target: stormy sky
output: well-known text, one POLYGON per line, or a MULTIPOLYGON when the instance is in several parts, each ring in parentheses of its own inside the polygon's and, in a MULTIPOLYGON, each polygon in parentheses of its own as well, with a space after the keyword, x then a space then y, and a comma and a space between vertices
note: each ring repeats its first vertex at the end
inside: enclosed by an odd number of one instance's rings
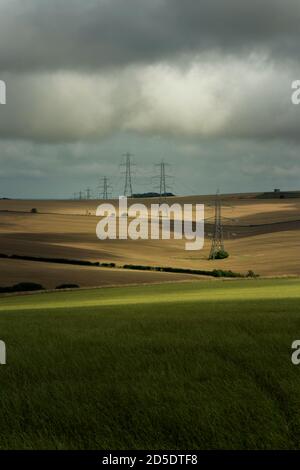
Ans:
POLYGON ((262 191, 279 187, 283 189, 300 189, 300 107, 291 104, 291 82, 300 78, 300 0, 201 0, 50 0, 0 0, 0 79, 7 83, 7 105, 0 105, 0 197, 67 197, 88 187, 95 189, 101 176, 109 176, 114 196, 122 193, 122 179, 119 166, 124 152, 129 151, 135 155, 134 188, 136 192, 154 190, 156 169, 154 165, 162 159, 169 163, 170 189, 177 193, 190 194, 213 193, 219 187, 221 192, 262 191))

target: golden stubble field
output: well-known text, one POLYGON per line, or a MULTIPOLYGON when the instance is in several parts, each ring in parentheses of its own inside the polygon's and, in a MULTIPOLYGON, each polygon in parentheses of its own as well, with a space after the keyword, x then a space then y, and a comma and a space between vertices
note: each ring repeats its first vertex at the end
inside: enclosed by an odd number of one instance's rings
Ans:
MULTIPOLYGON (((96 207, 103 201, 0 200, 0 253, 24 255, 82 259, 106 262, 114 262, 120 265, 127 264, 136 264, 180 267, 198 269, 228 269, 244 273, 251 269, 260 275, 271 276, 300 275, 300 199, 258 199, 253 194, 222 196, 223 204, 225 249, 231 254, 227 260, 208 261, 212 228, 213 204, 214 196, 193 196, 177 198, 169 198, 168 202, 193 203, 205 203, 206 228, 205 247, 200 251, 184 251, 184 241, 178 240, 162 241, 98 240, 96 236, 96 226, 99 218, 95 216, 96 207), (35 207, 39 213, 33 215, 30 210, 35 207)), ((193 278, 185 275, 139 272, 72 266, 58 266, 53 264, 11 260, 1 260, 0 286, 22 281, 39 281, 47 287, 53 287, 60 283, 76 282, 83 286, 146 282, 160 282, 193 278)), ((154 199, 133 201, 148 204, 158 202, 154 199)))

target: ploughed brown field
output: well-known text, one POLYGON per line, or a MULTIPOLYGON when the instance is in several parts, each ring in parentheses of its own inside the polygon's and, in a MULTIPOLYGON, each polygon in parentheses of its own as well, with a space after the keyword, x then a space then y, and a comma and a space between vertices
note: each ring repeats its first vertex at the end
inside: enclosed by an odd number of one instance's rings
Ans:
MULTIPOLYGON (((82 201, 54 200, 0 200, 0 253, 87 260, 105 262, 113 262, 118 265, 131 264, 158 266, 167 266, 207 270, 222 269, 245 273, 250 269, 261 275, 271 276, 300 275, 300 198, 276 199, 259 199, 255 193, 222 196, 223 205, 225 249, 230 253, 229 259, 209 261, 210 238, 213 228, 212 221, 214 196, 196 196, 167 198, 169 203, 205 203, 205 248, 200 251, 184 251, 184 240, 154 241, 111 240, 101 241, 96 238, 96 225, 99 220, 95 213, 99 200, 82 201), (31 213, 31 208, 37 208, 38 214, 31 213)), ((188 275, 108 269, 2 259, 0 263, 0 285, 9 285, 23 281, 39 282, 50 288, 62 283, 76 283, 82 286, 88 286, 160 282, 196 278, 188 275)), ((148 205, 159 202, 154 199, 138 199, 133 201, 148 205)), ((117 205, 119 201, 106 201, 117 205)))

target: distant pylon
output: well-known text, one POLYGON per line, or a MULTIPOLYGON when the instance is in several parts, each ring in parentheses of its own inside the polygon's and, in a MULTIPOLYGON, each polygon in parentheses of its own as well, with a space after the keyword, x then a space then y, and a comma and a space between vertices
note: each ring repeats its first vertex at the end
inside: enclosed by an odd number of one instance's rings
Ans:
POLYGON ((163 195, 165 198, 165 196, 167 192, 166 187, 166 176, 165 167, 165 163, 162 161, 160 164, 160 197, 161 199, 163 195))
POLYGON ((131 159, 132 155, 131 154, 127 152, 127 153, 123 155, 126 158, 125 163, 125 177, 124 192, 124 196, 127 196, 132 197, 133 193, 132 182, 132 177, 131 170, 132 166, 131 159))
POLYGON ((160 201, 161 201, 165 199, 167 194, 167 189, 168 191, 169 187, 167 184, 167 179, 171 178, 170 177, 170 176, 166 174, 166 166, 170 166, 168 164, 163 161, 160 162, 160 163, 156 165, 159 169, 159 175, 154 177, 154 179, 158 179, 158 177, 160 181, 159 183, 159 187, 155 186, 159 189, 159 193, 160 201))
POLYGON ((86 198, 87 200, 91 199, 91 190, 92 189, 88 188, 86 190, 86 198))
POLYGON ((215 212, 214 231, 213 235, 211 248, 209 256, 209 259, 214 259, 216 258, 218 253, 226 251, 224 250, 224 246, 222 220, 221 209, 222 205, 220 199, 219 190, 216 195, 215 206, 215 212))
POLYGON ((108 182, 108 178, 105 176, 102 178, 101 185, 99 185, 100 193, 100 197, 105 200, 109 199, 109 195, 111 187, 110 186, 108 182))

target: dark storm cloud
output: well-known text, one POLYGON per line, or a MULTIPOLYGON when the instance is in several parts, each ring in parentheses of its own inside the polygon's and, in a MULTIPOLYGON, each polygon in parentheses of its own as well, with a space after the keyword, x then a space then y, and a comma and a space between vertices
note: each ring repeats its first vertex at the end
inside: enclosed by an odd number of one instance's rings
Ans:
POLYGON ((0 119, 0 138, 53 142, 75 141, 102 138, 120 130, 155 135, 249 138, 299 138, 298 108, 291 106, 290 86, 300 70, 296 55, 300 25, 300 11, 299 0, 253 0, 249 2, 237 0, 113 0, 0 0, 0 78, 7 81, 7 104, 5 108, 5 119, 0 119))
POLYGON ((5 71, 43 69, 47 70, 66 69, 82 69, 124 65, 130 63, 158 61, 187 53, 191 54, 214 49, 229 53, 237 53, 252 49, 267 49, 271 55, 299 56, 298 47, 300 28, 300 11, 299 0, 253 0, 248 2, 239 0, 128 0, 25 0, 0 0, 0 68, 5 71))
POLYGON ((44 194, 65 196, 84 184, 88 184, 98 174, 111 175, 118 165, 121 154, 128 149, 135 153, 141 166, 164 157, 176 166, 189 191, 203 193, 219 186, 222 191, 262 190, 266 187, 293 187, 300 178, 299 156, 300 152, 300 107, 291 104, 291 82, 300 78, 300 0, 13 0, 0 0, 0 78, 7 83, 7 104, 0 107, 0 154, 2 163, 0 177, 3 194, 28 196, 44 194), (223 174, 217 182, 216 174, 223 174))
POLYGON ((44 73, 2 74, 8 85, 7 105, 0 107, 0 137, 10 139, 16 138, 42 142, 70 142, 102 139, 119 131, 129 131, 142 135, 163 135, 172 137, 209 138, 296 139, 300 137, 300 108, 291 104, 291 80, 297 76, 297 67, 293 63, 288 70, 264 56, 254 54, 248 57, 239 58, 218 56, 200 56, 184 68, 175 63, 161 63, 120 68, 117 74, 111 71, 104 73, 53 72, 44 73))

